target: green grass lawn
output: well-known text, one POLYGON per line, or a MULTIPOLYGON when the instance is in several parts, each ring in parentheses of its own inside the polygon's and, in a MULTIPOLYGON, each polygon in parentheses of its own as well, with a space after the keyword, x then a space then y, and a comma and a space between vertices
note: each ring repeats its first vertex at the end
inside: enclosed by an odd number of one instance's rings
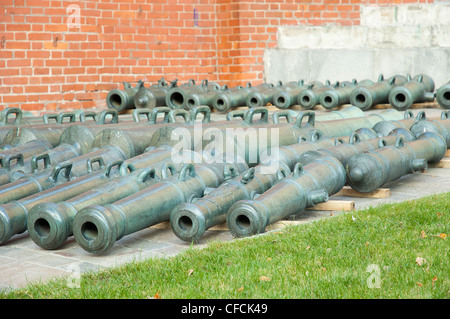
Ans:
POLYGON ((4 298, 152 298, 156 296, 162 298, 278 298, 423 298, 446 299, 450 297, 449 264, 449 234, 450 192, 416 200, 348 213, 267 233, 263 235, 226 242, 212 242, 204 249, 192 248, 174 257, 136 262, 101 272, 84 274, 81 278, 79 288, 70 288, 66 278, 53 279, 50 283, 31 285, 23 289, 0 295, 4 298))

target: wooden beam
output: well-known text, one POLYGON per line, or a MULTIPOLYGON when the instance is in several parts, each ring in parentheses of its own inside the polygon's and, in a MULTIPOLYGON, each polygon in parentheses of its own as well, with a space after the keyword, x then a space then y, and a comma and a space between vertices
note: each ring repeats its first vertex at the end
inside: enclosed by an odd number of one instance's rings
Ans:
POLYGON ((355 205, 354 201, 334 200, 328 200, 327 202, 321 203, 318 204, 312 207, 308 207, 307 210, 318 210, 337 211, 351 211, 355 209, 355 205))
POLYGON ((450 149, 447 149, 446 154, 445 153, 444 157, 450 157, 450 149))
MULTIPOLYGON (((410 106, 410 109, 427 108, 441 108, 439 104, 435 101, 432 102, 416 103, 410 106)), ((394 108, 388 103, 384 104, 379 104, 372 106, 371 110, 372 109, 385 109, 394 108)))
POLYGON ((337 196, 345 196, 354 197, 375 198, 386 198, 390 197, 391 193, 389 188, 382 188, 376 189, 376 190, 369 193, 362 193, 357 191, 353 189, 349 186, 344 186, 342 190, 334 195, 337 196))

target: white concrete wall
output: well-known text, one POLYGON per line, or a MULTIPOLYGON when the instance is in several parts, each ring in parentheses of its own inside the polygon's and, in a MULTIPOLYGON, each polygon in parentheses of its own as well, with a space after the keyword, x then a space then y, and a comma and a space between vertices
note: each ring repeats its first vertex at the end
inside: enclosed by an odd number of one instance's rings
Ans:
POLYGON ((361 6, 361 26, 296 26, 280 27, 278 31, 278 43, 277 48, 266 50, 264 58, 265 66, 265 78, 266 82, 289 81, 303 79, 307 82, 317 80, 343 81, 355 78, 359 80, 368 78, 375 81, 381 72, 387 77, 396 74, 412 74, 425 73, 433 77, 437 87, 450 81, 450 3, 439 3, 428 5, 402 5, 381 7, 377 6, 361 6))

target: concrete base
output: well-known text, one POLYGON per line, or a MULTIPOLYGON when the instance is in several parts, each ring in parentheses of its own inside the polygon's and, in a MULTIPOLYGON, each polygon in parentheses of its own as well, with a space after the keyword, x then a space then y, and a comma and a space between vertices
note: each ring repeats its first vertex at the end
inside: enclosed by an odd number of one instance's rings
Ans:
POLYGON ((273 84, 280 80, 284 82, 303 80, 307 83, 314 81, 321 81, 330 80, 332 84, 337 81, 350 81, 355 78, 359 81, 366 79, 377 81, 379 74, 383 74, 385 78, 395 75, 404 75, 409 74, 413 76, 423 73, 432 77, 435 82, 436 89, 449 81, 450 67, 450 48, 415 48, 399 49, 392 48, 388 49, 296 49, 267 49, 264 56, 265 68, 264 80, 273 84))
POLYGON ((361 25, 349 26, 288 26, 280 27, 277 34, 277 48, 266 49, 264 57, 265 68, 264 73, 264 81, 275 83, 279 80, 286 82, 302 79, 307 82, 331 80, 330 82, 368 79, 376 80, 381 72, 387 77, 397 74, 414 76, 421 73, 427 74, 433 78, 437 87, 449 82, 450 66, 450 19, 450 3, 437 3, 435 4, 411 4, 380 6, 361 6, 361 25))

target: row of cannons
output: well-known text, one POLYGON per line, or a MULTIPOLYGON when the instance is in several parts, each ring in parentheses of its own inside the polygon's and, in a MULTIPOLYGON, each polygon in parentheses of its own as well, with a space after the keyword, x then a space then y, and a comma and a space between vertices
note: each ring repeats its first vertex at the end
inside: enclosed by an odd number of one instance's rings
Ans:
POLYGON ((166 106, 172 109, 190 109, 197 106, 207 106, 216 111, 223 113, 235 108, 243 106, 252 107, 261 107, 270 104, 280 109, 287 109, 297 105, 306 110, 311 110, 318 104, 328 110, 335 109, 342 105, 349 104, 356 106, 363 110, 367 110, 378 104, 389 104, 395 109, 402 111, 409 109, 414 103, 432 102, 436 100, 442 108, 450 109, 450 82, 441 86, 435 91, 435 84, 432 78, 425 74, 420 74, 413 77, 409 75, 396 75, 386 79, 381 74, 376 82, 368 79, 359 81, 355 79, 351 81, 338 82, 331 84, 328 80, 324 83, 317 81, 306 83, 302 80, 284 83, 280 81, 275 85, 271 83, 263 83, 253 87, 250 82, 245 86, 238 86, 230 88, 226 85, 222 86, 204 79, 200 84, 196 84, 194 80, 179 85, 177 79, 168 83, 164 78, 160 79, 157 84, 153 84, 146 88, 141 80, 134 88, 128 83, 124 83, 124 90, 114 89, 109 92, 106 98, 107 107, 122 111, 127 109, 148 108, 166 106))
POLYGON ((347 184, 359 192, 370 192, 407 174, 419 173, 427 169, 427 164, 441 161, 450 145, 450 120, 445 109, 439 118, 428 118, 423 111, 414 116, 410 110, 405 112, 389 109, 369 114, 352 113, 357 107, 352 106, 324 114, 308 111, 281 110, 269 115, 267 108, 259 107, 229 112, 226 120, 213 121, 208 105, 187 110, 158 107, 122 115, 106 110, 98 114, 80 112, 74 117, 80 120, 64 122, 65 117, 74 118, 73 114, 60 113, 56 117, 56 123, 50 123, 50 118, 26 117, 17 110, 4 110, 1 115, 0 140, 0 245, 14 244, 14 235, 26 232, 34 243, 45 249, 59 249, 72 237, 88 253, 102 253, 111 250, 117 240, 155 224, 169 221, 175 236, 187 242, 198 242, 210 227, 225 222, 234 237, 243 237, 263 233, 268 225, 322 202, 338 192, 347 184), (105 121, 106 113, 116 115, 113 120, 105 121), (143 112, 149 120, 138 120, 143 112))

